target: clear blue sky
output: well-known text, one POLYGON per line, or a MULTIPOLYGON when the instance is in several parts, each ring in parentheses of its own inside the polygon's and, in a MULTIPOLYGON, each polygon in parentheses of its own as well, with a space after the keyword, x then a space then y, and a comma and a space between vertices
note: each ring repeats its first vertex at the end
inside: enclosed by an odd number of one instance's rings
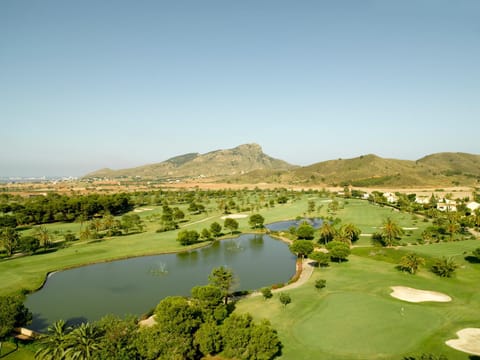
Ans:
POLYGON ((120 168, 162 161, 173 156, 189 152, 206 152, 252 142, 260 143, 267 154, 300 165, 370 153, 389 158, 417 159, 431 153, 446 151, 480 153, 480 0, 377 0, 302 1, 266 0, 184 0, 166 1, 80 0, 1 0, 0 5, 0 176, 81 175, 103 167, 120 168))

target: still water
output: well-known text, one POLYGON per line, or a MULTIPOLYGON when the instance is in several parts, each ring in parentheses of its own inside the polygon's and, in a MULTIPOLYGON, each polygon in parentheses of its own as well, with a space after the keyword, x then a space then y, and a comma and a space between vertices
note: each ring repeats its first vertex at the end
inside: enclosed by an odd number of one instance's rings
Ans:
POLYGON ((287 231, 292 227, 298 228, 298 226, 302 224, 304 222, 306 222, 316 229, 320 228, 323 224, 323 220, 318 218, 301 218, 303 219, 295 220, 289 220, 276 222, 265 225, 266 228, 272 231, 287 231))
POLYGON ((34 316, 31 328, 38 331, 44 331, 53 322, 59 319, 64 319, 70 324, 96 320, 107 314, 116 314, 122 316, 128 314, 141 315, 154 307, 162 298, 172 295, 189 295, 191 287, 208 283, 208 276, 213 268, 224 265, 232 269, 236 278, 234 290, 249 290, 289 280, 295 272, 295 256, 290 253, 287 244, 265 235, 244 234, 237 238, 216 242, 212 245, 201 249, 174 254, 141 257, 91 265, 55 273, 50 276, 42 289, 28 296, 26 305, 32 312, 34 316))

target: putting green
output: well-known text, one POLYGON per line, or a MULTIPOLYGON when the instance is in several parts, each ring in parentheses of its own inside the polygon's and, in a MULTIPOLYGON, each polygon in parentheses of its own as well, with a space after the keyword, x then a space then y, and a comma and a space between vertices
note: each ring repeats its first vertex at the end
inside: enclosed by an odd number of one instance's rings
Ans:
POLYGON ((294 335, 303 345, 315 348, 323 353, 333 353, 344 356, 352 355, 356 358, 364 356, 370 358, 399 354, 413 348, 432 333, 441 325, 442 321, 437 312, 431 311, 428 307, 417 304, 406 304, 397 300, 392 300, 362 293, 348 292, 332 293, 319 303, 316 311, 301 319, 294 329, 294 335))

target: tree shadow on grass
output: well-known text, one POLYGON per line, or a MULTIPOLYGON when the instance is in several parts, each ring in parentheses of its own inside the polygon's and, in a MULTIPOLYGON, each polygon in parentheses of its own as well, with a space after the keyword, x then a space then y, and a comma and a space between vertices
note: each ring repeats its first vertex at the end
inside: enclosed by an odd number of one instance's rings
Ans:
MULTIPOLYGON (((14 348, 9 351, 2 354, 2 349, 4 346, 5 345, 0 346, 0 358, 2 358, 6 357, 15 352, 18 350, 18 343, 17 339, 14 340, 15 346, 15 348, 14 348)), ((1 344, 1 340, 0 342, 1 344)))
MULTIPOLYGON (((475 256, 466 256, 464 259, 468 262, 474 264, 480 264, 480 258, 479 258, 475 256)), ((480 357, 476 357, 479 359, 480 359, 480 357)))

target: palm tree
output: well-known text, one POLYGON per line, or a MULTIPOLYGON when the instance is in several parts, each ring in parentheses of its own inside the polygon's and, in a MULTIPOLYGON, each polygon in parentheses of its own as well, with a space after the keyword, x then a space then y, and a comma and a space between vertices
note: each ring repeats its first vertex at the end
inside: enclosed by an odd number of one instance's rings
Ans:
POLYGON ((420 257, 415 253, 409 253, 401 258, 400 262, 399 267, 402 271, 406 271, 412 274, 415 274, 420 266, 425 264, 425 259, 421 257, 420 257))
POLYGON ((93 324, 87 323, 82 323, 79 327, 75 328, 69 335, 68 344, 68 348, 66 352, 68 359, 77 360, 75 359, 83 360, 87 360, 95 358, 95 353, 101 349, 101 347, 98 340, 100 336, 99 331, 93 324))
POLYGON ((45 251, 47 249, 50 244, 51 237, 49 232, 47 228, 44 226, 39 226, 35 228, 35 234, 34 236, 39 240, 40 244, 40 246, 43 246, 45 251))
POLYGON ((48 329, 48 333, 40 338, 41 347, 35 354, 35 359, 55 360, 66 359, 66 354, 65 352, 67 344, 68 332, 70 329, 63 320, 58 320, 51 325, 48 329))
POLYGON ((450 241, 454 240, 453 239, 454 234, 459 230, 459 225, 455 219, 454 218, 450 218, 446 226, 446 229, 450 236, 450 241))
POLYGON ((388 218, 384 221, 382 231, 382 236, 385 240, 385 244, 388 246, 392 246, 394 243, 396 238, 400 237, 404 232, 402 228, 390 218, 388 218))
POLYGON ((319 230, 320 236, 320 241, 323 241, 324 244, 326 244, 334 239, 335 236, 337 232, 336 230, 329 222, 325 221, 322 225, 319 230))
POLYGON ((361 230, 353 224, 350 223, 345 225, 340 229, 340 233, 342 234, 342 238, 347 239, 347 241, 351 244, 359 239, 360 233, 361 235, 361 230))

